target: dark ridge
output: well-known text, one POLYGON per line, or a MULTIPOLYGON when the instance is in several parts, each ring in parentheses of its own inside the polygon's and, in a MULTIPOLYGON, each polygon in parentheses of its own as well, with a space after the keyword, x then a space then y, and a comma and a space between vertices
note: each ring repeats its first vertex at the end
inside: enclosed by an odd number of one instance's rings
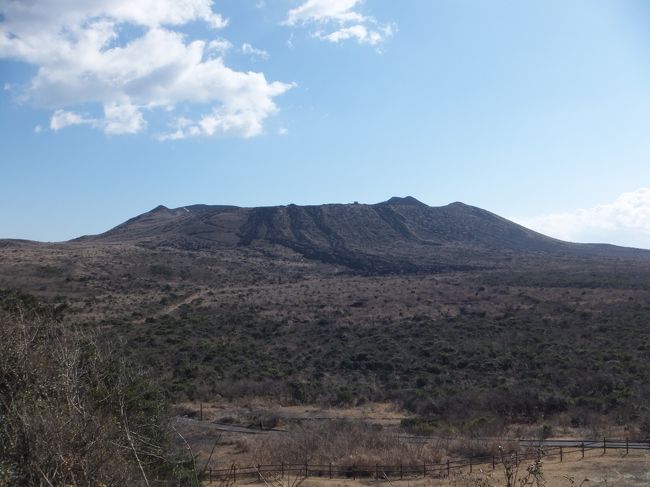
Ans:
POLYGON ((185 210, 194 213, 198 213, 202 214, 222 211, 239 209, 240 207, 232 205, 214 205, 196 204, 186 206, 177 208, 176 207, 175 211, 181 210, 185 210))
POLYGON ((270 254, 283 247, 312 260, 343 267, 355 272, 366 273, 436 272, 503 267, 516 260, 542 257, 581 259, 610 258, 650 260, 650 251, 595 244, 575 244, 547 237, 485 210, 459 202, 439 207, 431 207, 412 197, 392 197, 384 202, 372 205, 336 204, 301 206, 293 204, 283 206, 248 208, 223 205, 193 205, 171 209, 161 205, 100 235, 84 237, 79 242, 94 242, 129 243, 153 249, 166 248, 208 252, 227 249, 253 250, 270 254))
POLYGON ((0 248, 21 247, 27 245, 37 245, 42 242, 33 241, 25 239, 0 239, 0 248))
POLYGON ((421 202, 412 196, 400 197, 395 196, 384 202, 377 204, 380 205, 405 205, 425 206, 429 206, 421 202))
POLYGON ((406 239, 411 240, 418 240, 417 236, 414 235, 410 228, 409 228, 405 218, 394 210, 391 206, 385 205, 379 205, 375 207, 375 212, 393 229, 400 235, 406 239))

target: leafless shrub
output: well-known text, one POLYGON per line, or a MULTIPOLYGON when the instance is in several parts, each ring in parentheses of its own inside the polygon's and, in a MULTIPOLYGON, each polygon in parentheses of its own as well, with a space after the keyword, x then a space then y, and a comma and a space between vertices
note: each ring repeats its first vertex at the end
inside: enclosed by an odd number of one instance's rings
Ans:
POLYGON ((244 440, 243 446, 248 453, 249 461, 254 464, 277 463, 331 463, 353 465, 421 465, 425 462, 432 463, 439 462, 446 453, 436 443, 406 443, 400 440, 396 434, 387 432, 378 427, 365 423, 340 420, 314 424, 313 423, 296 425, 290 428, 288 433, 268 435, 244 440))
POLYGON ((543 451, 539 451, 536 459, 531 464, 525 464, 519 461, 517 455, 507 453, 505 449, 499 447, 499 462, 503 470, 505 482, 505 487, 544 487, 546 484, 543 473, 542 467, 543 465, 542 461, 543 451))
POLYGON ((187 465, 169 453, 165 403, 158 391, 140 370, 128 364, 117 352, 116 348, 100 344, 95 334, 67 327, 48 316, 25 313, 0 313, 0 485, 53 485, 116 485, 143 486, 156 485, 163 480, 180 480, 187 465))

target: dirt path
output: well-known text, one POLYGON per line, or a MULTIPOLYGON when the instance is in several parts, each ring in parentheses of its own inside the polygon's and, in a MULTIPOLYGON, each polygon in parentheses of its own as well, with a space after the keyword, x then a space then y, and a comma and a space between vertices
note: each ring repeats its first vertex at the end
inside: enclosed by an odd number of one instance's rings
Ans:
POLYGON ((184 305, 189 304, 198 299, 203 298, 209 291, 208 287, 197 291, 193 293, 179 301, 165 306, 159 310, 154 313, 134 321, 135 324, 144 324, 147 318, 156 318, 164 316, 169 314, 177 310, 184 305))

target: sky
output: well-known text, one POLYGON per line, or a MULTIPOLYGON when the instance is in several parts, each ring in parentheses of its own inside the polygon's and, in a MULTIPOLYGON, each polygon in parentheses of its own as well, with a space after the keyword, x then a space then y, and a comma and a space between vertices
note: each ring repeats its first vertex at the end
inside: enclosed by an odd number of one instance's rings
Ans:
POLYGON ((639 0, 325 0, 0 0, 0 237, 59 241, 104 231, 160 204, 173 208, 198 203, 257 206, 359 202, 372 203, 409 194, 434 207, 460 201, 486 209, 547 234, 572 241, 607 242, 650 249, 650 1, 639 0))

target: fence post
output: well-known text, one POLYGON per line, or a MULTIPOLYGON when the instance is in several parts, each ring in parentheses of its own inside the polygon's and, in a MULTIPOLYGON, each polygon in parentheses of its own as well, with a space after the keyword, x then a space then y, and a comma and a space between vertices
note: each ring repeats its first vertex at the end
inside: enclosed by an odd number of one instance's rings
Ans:
POLYGON ((332 479, 332 464, 330 461, 329 466, 329 478, 332 479))
POLYGON ((603 437, 603 454, 606 454, 606 439, 607 438, 603 437))
POLYGON ((261 472, 260 470, 261 466, 259 463, 257 466, 258 481, 261 481, 261 472))
POLYGON ((492 467, 494 471, 496 464, 495 460, 495 456, 493 454, 492 457, 492 467))
POLYGON ((447 475, 449 478, 450 474, 450 461, 448 458, 446 463, 447 465, 447 475))
POLYGON ((353 465, 352 468, 352 472, 353 480, 356 480, 356 478, 355 465, 353 465))
POLYGON ((469 461, 470 473, 472 473, 473 469, 472 463, 472 459, 470 456, 469 461))
POLYGON ((560 446, 560 462, 563 462, 563 448, 564 447, 560 446))
POLYGON ((423 477, 426 477, 426 462, 424 462, 423 465, 423 477))
POLYGON ((308 477, 309 476, 308 465, 309 464, 305 463, 305 477, 308 477))
POLYGON ((212 481, 212 469, 209 469, 209 482, 211 485, 212 481))
POLYGON ((233 465, 233 482, 237 483, 236 482, 237 480, 236 471, 237 473, 237 469, 236 465, 233 465))
POLYGON ((284 463, 282 460, 281 465, 281 477, 283 480, 284 476, 284 463))
POLYGON ((584 459, 585 451, 585 446, 583 441, 581 444, 582 459, 584 459))
POLYGON ((403 466, 401 462, 400 463, 400 480, 404 479, 403 478, 403 466))

